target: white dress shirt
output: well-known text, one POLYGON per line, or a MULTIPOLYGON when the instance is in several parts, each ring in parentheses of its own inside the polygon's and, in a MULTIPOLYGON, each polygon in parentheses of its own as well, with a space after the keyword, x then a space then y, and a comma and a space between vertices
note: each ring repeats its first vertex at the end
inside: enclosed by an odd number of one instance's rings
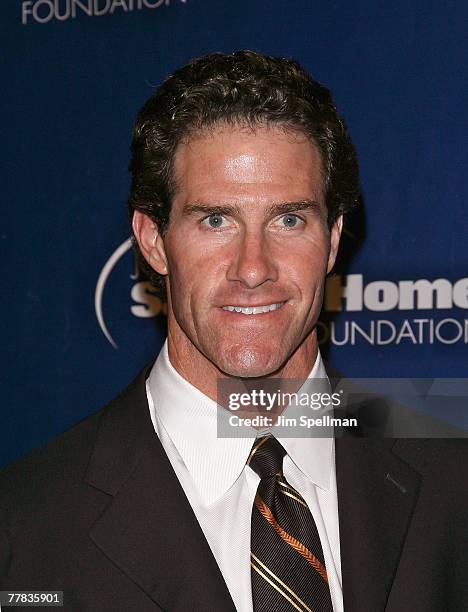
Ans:
MULTIPOLYGON (((253 429, 251 437, 233 438, 221 438, 217 436, 217 404, 184 379, 170 363, 166 341, 147 381, 147 394, 152 422, 217 562, 238 612, 252 612, 250 553, 251 512, 260 477, 246 463, 257 432, 253 429)), ((278 438, 287 452, 283 468, 285 478, 305 499, 316 523, 323 549, 334 611, 343 612, 336 480, 333 438, 278 438)), ((319 353, 309 377, 326 378, 325 370, 319 353)))

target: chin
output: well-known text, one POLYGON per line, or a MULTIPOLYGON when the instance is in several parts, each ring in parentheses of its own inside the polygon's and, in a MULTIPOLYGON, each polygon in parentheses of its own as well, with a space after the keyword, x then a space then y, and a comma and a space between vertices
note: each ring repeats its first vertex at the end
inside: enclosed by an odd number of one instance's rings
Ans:
POLYGON ((275 354, 270 351, 260 350, 253 347, 243 347, 241 348, 233 347, 224 353, 222 359, 218 361, 217 365, 222 371, 231 376, 247 378, 248 377, 261 377, 269 375, 278 370, 281 366, 278 357, 278 353, 275 354))

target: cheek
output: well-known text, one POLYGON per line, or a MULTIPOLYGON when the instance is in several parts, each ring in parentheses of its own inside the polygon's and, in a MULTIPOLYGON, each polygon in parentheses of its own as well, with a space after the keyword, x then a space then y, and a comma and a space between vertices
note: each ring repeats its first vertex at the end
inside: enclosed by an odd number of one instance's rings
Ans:
POLYGON ((307 239, 295 245, 290 250, 290 254, 284 252, 283 259, 283 271, 288 276, 290 281, 297 285, 304 294, 314 293, 318 285, 321 285, 325 276, 327 267, 329 250, 329 241, 325 236, 319 239, 307 239))
POLYGON ((194 254, 193 251, 187 250, 179 256, 172 252, 168 252, 169 274, 169 284, 173 309, 181 316, 188 316, 196 318, 207 308, 225 276, 226 266, 221 259, 214 254, 194 254))
POLYGON ((166 252, 169 263, 169 269, 176 275, 188 276, 194 274, 199 277, 199 271, 214 268, 225 256, 226 249, 225 240, 217 239, 213 237, 209 238, 205 233, 199 231, 195 231, 189 226, 186 231, 182 230, 169 235, 165 244, 166 252))

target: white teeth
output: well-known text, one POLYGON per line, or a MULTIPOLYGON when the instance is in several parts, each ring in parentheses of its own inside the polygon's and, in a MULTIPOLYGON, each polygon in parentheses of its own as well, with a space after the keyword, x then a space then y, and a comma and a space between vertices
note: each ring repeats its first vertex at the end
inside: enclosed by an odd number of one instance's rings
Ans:
POLYGON ((223 309, 232 312, 236 312, 248 315, 253 314, 258 314, 270 312, 278 309, 285 303, 283 302, 279 303, 261 306, 253 307, 245 307, 245 308, 238 306, 224 306, 223 309))

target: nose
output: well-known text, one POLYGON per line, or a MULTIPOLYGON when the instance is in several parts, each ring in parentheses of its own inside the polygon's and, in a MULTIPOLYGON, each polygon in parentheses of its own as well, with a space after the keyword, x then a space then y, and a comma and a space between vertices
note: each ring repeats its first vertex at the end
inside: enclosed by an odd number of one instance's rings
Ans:
POLYGON ((246 288, 252 289, 261 285, 268 281, 276 281, 278 278, 278 269, 266 239, 262 236, 260 232, 246 232, 236 246, 236 251, 227 272, 227 279, 231 281, 238 281, 246 288))

